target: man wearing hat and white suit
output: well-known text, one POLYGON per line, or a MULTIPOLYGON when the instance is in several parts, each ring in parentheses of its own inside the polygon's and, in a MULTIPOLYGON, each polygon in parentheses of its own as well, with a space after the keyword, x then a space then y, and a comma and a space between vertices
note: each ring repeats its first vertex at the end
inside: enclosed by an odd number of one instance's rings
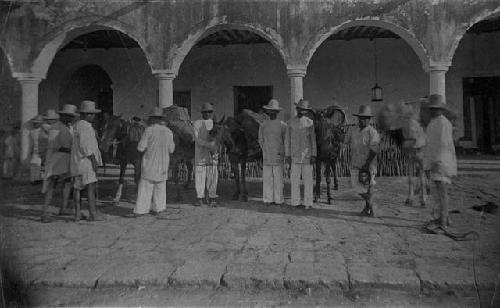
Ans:
POLYGON ((289 120, 287 124, 285 147, 285 154, 287 163, 291 164, 291 205, 298 208, 304 208, 308 209, 312 208, 313 202, 313 166, 315 163, 317 152, 314 121, 304 115, 312 109, 308 101, 301 99, 296 105, 297 116, 289 120), (304 186, 304 195, 303 202, 301 205, 300 186, 300 179, 302 178, 304 186))
POLYGON ((73 134, 71 125, 74 119, 77 115, 76 111, 77 107, 66 103, 60 111, 48 110, 45 119, 51 126, 49 130, 44 179, 45 179, 44 186, 45 200, 42 212, 41 222, 49 222, 47 211, 48 206, 52 200, 53 192, 58 182, 64 182, 63 195, 63 202, 59 214, 62 215, 71 214, 67 207, 71 190, 71 185, 70 162, 73 134))
POLYGON ((362 105, 359 108, 359 112, 353 115, 358 117, 358 126, 351 128, 345 138, 345 143, 350 143, 351 149, 351 184, 364 199, 366 203, 360 215, 367 216, 375 216, 372 199, 373 198, 372 189, 375 184, 375 178, 377 171, 377 154, 379 150, 380 136, 374 127, 370 125, 370 121, 373 116, 370 106, 362 105), (367 172, 368 176, 367 183, 360 183, 360 172, 367 172))
POLYGON ((74 124, 74 133, 72 145, 70 166, 72 176, 74 176, 74 185, 75 191, 74 195, 75 203, 75 221, 81 220, 80 205, 80 193, 86 186, 88 189, 88 199, 90 216, 89 220, 93 221, 104 220, 104 217, 98 214, 96 206, 96 192, 97 174, 98 166, 102 164, 101 154, 99 149, 95 131, 91 123, 94 121, 96 114, 102 111, 95 108, 95 101, 82 100, 79 111, 80 119, 74 124))
POLYGON ((31 120, 32 129, 29 131, 30 143, 30 152, 31 154, 29 163, 30 169, 30 181, 32 184, 36 184, 42 181, 41 173, 41 169, 43 153, 44 152, 42 139, 47 138, 46 134, 42 128, 43 120, 44 122, 43 116, 38 115, 31 120))
POLYGON ((259 128, 259 135, 258 140, 262 150, 263 158, 263 202, 267 205, 273 204, 282 205, 284 201, 283 194, 283 169, 286 133, 286 124, 276 117, 281 109, 277 100, 272 99, 263 108, 270 118, 266 119, 259 128))
POLYGON ((430 172, 430 178, 436 184, 437 192, 437 199, 439 203, 439 217, 432 221, 439 225, 443 230, 449 225, 448 210, 448 187, 452 182, 452 177, 457 176, 457 163, 453 138, 453 128, 451 123, 443 114, 447 109, 442 96, 437 94, 434 94, 429 96, 429 103, 426 107, 430 109, 432 118, 426 129, 426 145, 424 149, 424 170, 430 172))
POLYGON ((174 152, 175 148, 172 131, 161 123, 163 119, 163 110, 157 106, 149 116, 149 121, 150 125, 145 130, 137 146, 138 151, 143 153, 141 169, 141 178, 139 182, 138 195, 134 212, 135 216, 149 213, 151 209, 154 214, 158 214, 166 209, 166 182, 168 178, 168 174, 170 154, 174 152))
POLYGON ((205 195, 205 188, 208 192, 211 206, 216 206, 217 193, 216 193, 218 177, 218 155, 215 143, 209 136, 209 132, 213 129, 214 124, 213 117, 213 105, 209 103, 204 103, 201 110, 202 116, 202 120, 197 120, 193 123, 195 139, 195 183, 197 198, 196 206, 202 206, 205 195))

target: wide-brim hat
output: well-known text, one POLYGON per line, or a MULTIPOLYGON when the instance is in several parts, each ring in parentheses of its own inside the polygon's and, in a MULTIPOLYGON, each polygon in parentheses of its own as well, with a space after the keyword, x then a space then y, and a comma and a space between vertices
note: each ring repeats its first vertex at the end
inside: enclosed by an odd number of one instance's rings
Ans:
POLYGON ((283 109, 279 106, 279 101, 275 99, 271 99, 268 103, 268 104, 263 106, 262 108, 266 110, 270 110, 279 111, 283 109))
POLYGON ((354 113, 353 115, 359 117, 372 117, 374 116, 372 112, 371 107, 367 105, 361 105, 359 108, 359 109, 358 113, 354 113))
POLYGON ((299 102, 298 101, 295 105, 297 109, 298 108, 306 110, 312 110, 312 108, 309 103, 309 101, 302 99, 300 99, 299 102))
POLYGON ((33 123, 43 123, 44 121, 44 120, 43 116, 39 115, 35 116, 31 121, 33 123))
POLYGON ((57 113, 62 114, 70 115, 73 116, 77 116, 77 108, 75 105, 69 104, 64 104, 61 110, 57 111, 57 113))
POLYGON ((201 107, 201 112, 213 112, 214 110, 214 108, 212 104, 210 103, 203 103, 201 107))
POLYGON ((155 107, 148 116, 150 117, 157 118, 163 118, 164 116, 163 109, 159 107, 155 107))
POLYGON ((102 110, 98 109, 95 108, 96 104, 94 101, 87 100, 83 100, 80 105, 80 109, 77 111, 80 113, 91 113, 95 114, 96 113, 100 113, 101 111, 102 110))
POLYGON ((44 115, 44 119, 47 120, 58 120, 60 116, 59 115, 54 109, 51 109, 47 110, 46 115, 44 115))
POLYGON ((437 94, 433 94, 429 96, 429 98, 428 102, 425 107, 431 109, 447 109, 447 107, 445 103, 444 102, 442 95, 437 94))

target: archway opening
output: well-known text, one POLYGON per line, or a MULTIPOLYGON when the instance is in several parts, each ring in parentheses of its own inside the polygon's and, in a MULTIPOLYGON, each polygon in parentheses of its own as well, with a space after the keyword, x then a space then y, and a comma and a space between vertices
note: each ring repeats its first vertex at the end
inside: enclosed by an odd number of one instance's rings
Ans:
POLYGON ((468 154, 476 152, 487 154, 500 154, 500 53, 500 17, 492 17, 474 24, 464 35, 461 39, 453 57, 452 66, 447 74, 447 99, 454 104, 454 108, 460 116, 457 123, 459 142, 460 147, 456 150, 461 154, 468 154))
POLYGON ((174 82, 174 104, 183 103, 176 100, 176 92, 190 93, 190 104, 184 106, 192 109, 193 118, 200 118, 199 108, 203 102, 212 102, 216 107, 216 113, 219 117, 223 115, 232 116, 238 114, 244 109, 249 109, 257 112, 261 112, 261 106, 265 104, 273 97, 285 103, 289 100, 289 88, 285 65, 279 52, 273 44, 265 38, 253 31, 244 29, 223 27, 210 30, 202 37, 198 41, 186 56, 180 67, 178 75, 174 82))

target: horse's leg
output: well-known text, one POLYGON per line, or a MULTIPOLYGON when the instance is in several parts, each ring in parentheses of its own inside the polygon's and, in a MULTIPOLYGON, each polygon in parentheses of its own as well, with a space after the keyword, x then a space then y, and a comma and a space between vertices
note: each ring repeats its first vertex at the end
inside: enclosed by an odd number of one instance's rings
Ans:
POLYGON ((316 176, 316 183, 314 191, 314 202, 318 202, 320 198, 320 194, 321 190, 320 186, 321 184, 321 166, 322 164, 320 159, 318 157, 315 164, 316 173, 315 178, 316 176))
POLYGON ((420 186, 421 188, 419 193, 420 195, 420 206, 425 208, 426 204, 426 190, 428 189, 424 189, 426 185, 426 180, 425 173, 423 169, 423 163, 422 159, 418 158, 416 162, 418 167, 418 174, 420 182, 420 186))
POLYGON ((337 160, 336 158, 330 163, 332 164, 331 166, 333 174, 334 180, 334 190, 338 191, 338 181, 337 166, 337 160))
POLYGON ((124 177, 127 166, 127 163, 125 162, 120 162, 120 167, 119 184, 118 189, 116 193, 115 197, 113 201, 114 204, 118 204, 120 201, 122 195, 122 191, 124 182, 124 177))
POLYGON ((174 176, 174 180, 176 188, 176 201, 178 202, 182 201, 182 197, 181 192, 179 186, 179 170, 180 162, 174 165, 174 170, 173 168, 174 176))
POLYGON ((407 176, 408 184, 408 195, 405 204, 408 205, 412 206, 413 204, 414 190, 413 181, 414 161, 414 160, 411 154, 410 153, 408 164, 408 168, 407 172, 408 172, 407 176))
POLYGON ((325 163, 325 175, 327 186, 327 198, 328 204, 331 204, 332 199, 333 200, 331 196, 330 186, 331 182, 331 172, 332 162, 333 161, 329 160, 325 163))
POLYGON ((233 200, 239 200, 240 192, 240 174, 239 165, 237 161, 232 161, 231 164, 231 166, 234 178, 235 184, 235 188, 236 188, 235 192, 232 197, 233 200))
POLYGON ((244 160, 242 160, 240 164, 241 164, 241 177, 242 193, 241 195, 242 201, 247 202, 248 200, 248 195, 246 183, 246 161, 244 160))
POLYGON ((187 177, 186 182, 184 186, 184 189, 188 189, 190 187, 192 175, 193 173, 193 165, 191 161, 187 161, 186 163, 187 173, 187 177))

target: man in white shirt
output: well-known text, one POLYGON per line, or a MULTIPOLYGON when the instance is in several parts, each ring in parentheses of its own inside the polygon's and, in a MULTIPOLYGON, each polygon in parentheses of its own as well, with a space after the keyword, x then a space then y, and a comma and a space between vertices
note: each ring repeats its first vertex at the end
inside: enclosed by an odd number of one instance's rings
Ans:
POLYGON ((157 215, 166 209, 166 182, 168 179, 168 172, 170 159, 170 155, 174 152, 175 148, 172 131, 161 123, 163 120, 163 109, 156 107, 149 117, 149 125, 145 130, 137 146, 138 151, 143 153, 141 169, 141 178, 139 182, 138 195, 134 212, 135 216, 140 216, 148 213, 152 211, 153 215, 157 215))
POLYGON ((442 96, 437 94, 434 94, 429 96, 429 103, 426 107, 430 109, 432 119, 426 129, 426 141, 424 151, 424 170, 430 173, 430 178, 436 184, 437 192, 437 198, 439 205, 439 217, 432 221, 436 223, 444 230, 449 224, 448 209, 448 187, 452 182, 452 177, 457 176, 457 163, 453 138, 453 128, 451 123, 443 114, 446 109, 442 96))
POLYGON ((73 105, 65 104, 62 109, 56 113, 54 110, 48 110, 45 118, 48 123, 55 121, 49 130, 48 145, 46 157, 45 172, 44 176, 45 180, 45 200, 42 212, 41 222, 50 222, 47 211, 48 206, 52 200, 54 190, 58 182, 64 183, 63 194, 63 202, 59 214, 62 215, 71 214, 71 211, 67 208, 71 189, 70 160, 70 155, 72 144, 72 129, 71 125, 74 119, 77 115, 76 111, 77 107, 73 105))
POLYGON ((374 217, 373 193, 372 189, 375 184, 375 177, 377 173, 377 154, 379 150, 380 136, 374 127, 370 125, 370 121, 373 116, 370 106, 360 105, 358 113, 353 115, 358 117, 358 127, 353 127, 348 133, 345 138, 345 143, 350 143, 351 151, 351 186, 362 196, 365 201, 365 206, 360 214, 363 216, 369 216, 374 217), (360 184, 360 173, 362 178, 363 174, 366 174, 366 181, 360 184))
POLYGON ((38 115, 31 120, 32 129, 29 131, 30 143, 30 159, 29 163, 30 169, 30 180, 31 184, 36 184, 42 181, 41 173, 41 169, 43 154, 43 144, 42 139, 47 137, 42 127, 43 122, 44 120, 42 115, 38 115))
POLYGON ((275 204, 282 205, 284 201, 283 194, 283 169, 286 132, 286 124, 276 117, 281 109, 277 100, 272 99, 263 108, 270 118, 266 119, 259 128, 258 140, 263 153, 263 202, 267 205, 275 204))
POLYGON ((304 208, 308 209, 312 208, 313 202, 313 167, 315 163, 317 153, 314 121, 304 115, 312 109, 308 101, 301 99, 296 105, 297 116, 289 120, 287 124, 285 147, 285 154, 287 163, 291 165, 291 205, 297 208, 304 208), (300 179, 302 178, 304 186, 304 195, 303 202, 301 205, 300 186, 300 179))
POLYGON ((216 193, 218 177, 218 153, 215 141, 210 138, 209 133, 213 128, 214 125, 213 116, 214 109, 212 104, 208 103, 203 103, 201 111, 203 119, 193 122, 195 138, 195 183, 197 198, 196 206, 202 206, 205 196, 205 188, 208 192, 208 196, 210 199, 210 205, 214 207, 216 206, 217 193, 216 193))
POLYGON ((77 111, 80 115, 80 120, 75 123, 74 128, 74 133, 71 152, 71 158, 70 167, 71 173, 74 178, 75 220, 77 221, 81 219, 80 206, 80 191, 87 188, 88 196, 89 210, 90 214, 89 221, 101 221, 106 219, 97 212, 96 203, 96 196, 97 176, 98 166, 102 165, 101 153, 99 149, 95 131, 91 123, 94 121, 96 114, 102 111, 95 108, 95 102, 86 100, 81 103, 80 109, 77 111))

